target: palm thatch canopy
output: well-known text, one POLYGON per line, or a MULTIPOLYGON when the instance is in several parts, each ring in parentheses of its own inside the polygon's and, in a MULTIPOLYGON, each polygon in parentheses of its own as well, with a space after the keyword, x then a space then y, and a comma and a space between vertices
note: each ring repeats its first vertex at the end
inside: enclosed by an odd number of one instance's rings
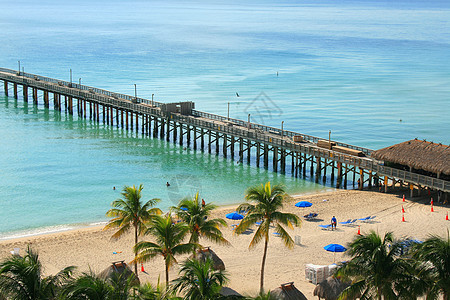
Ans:
POLYGON ((198 250, 197 253, 196 251, 195 257, 191 256, 191 258, 196 258, 200 261, 206 261, 208 258, 212 260, 214 270, 225 270, 225 266, 224 263, 210 247, 209 247, 198 250))
POLYGON ((346 283, 343 283, 338 279, 332 276, 330 276, 318 284, 314 290, 313 295, 326 300, 336 300, 342 291, 350 285, 346 283))
POLYGON ((115 276, 123 276, 122 279, 127 279, 131 276, 133 276, 133 284, 140 284, 138 277, 136 277, 130 267, 123 261, 117 261, 119 262, 114 262, 108 267, 99 274, 99 277, 105 279, 111 279, 115 276))
POLYGON ((300 291, 295 287, 293 282, 288 282, 290 283, 281 284, 281 286, 271 291, 271 295, 274 299, 281 300, 307 300, 306 296, 300 291))
POLYGON ((450 175, 450 146, 416 139, 394 145, 372 152, 371 157, 388 162, 404 165, 418 170, 422 170, 433 173, 450 175))

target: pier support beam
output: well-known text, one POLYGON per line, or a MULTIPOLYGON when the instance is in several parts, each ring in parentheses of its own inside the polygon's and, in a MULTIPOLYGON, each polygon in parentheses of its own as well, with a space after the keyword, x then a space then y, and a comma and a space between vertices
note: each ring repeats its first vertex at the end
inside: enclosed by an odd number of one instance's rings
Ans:
POLYGON ((9 96, 8 91, 8 81, 5 80, 4 83, 4 90, 5 96, 9 97, 7 96, 9 96))
POLYGON ((28 86, 24 85, 23 86, 23 96, 24 102, 28 102, 28 86))
POLYGON ((278 147, 273 147, 273 171, 276 172, 277 172, 278 168, 278 147))
POLYGON ((17 83, 15 83, 13 84, 13 88, 14 98, 17 99, 18 97, 18 88, 17 83))

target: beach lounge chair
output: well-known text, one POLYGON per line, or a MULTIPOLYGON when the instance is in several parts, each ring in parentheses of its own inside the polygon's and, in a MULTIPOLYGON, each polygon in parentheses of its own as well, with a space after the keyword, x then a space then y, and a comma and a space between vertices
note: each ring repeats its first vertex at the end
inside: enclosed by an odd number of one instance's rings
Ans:
POLYGON ((368 216, 368 217, 357 219, 364 222, 365 222, 371 218, 371 216, 368 216))
POLYGON ((353 219, 348 219, 347 221, 339 222, 339 224, 346 225, 351 224, 352 220, 353 219))
POLYGON ((262 222, 263 221, 259 221, 255 222, 255 225, 260 226, 262 222))
POLYGON ((349 220, 351 221, 345 224, 342 225, 346 226, 354 226, 355 224, 358 220, 359 219, 352 219, 354 220, 349 220))
POLYGON ((319 224, 321 225, 317 225, 323 229, 321 230, 330 230, 332 229, 331 224, 319 224))
POLYGON ((20 248, 14 248, 13 251, 10 251, 11 254, 15 256, 20 256, 20 248))
POLYGON ((376 217, 377 216, 372 216, 365 222, 372 222, 376 217))
POLYGON ((310 220, 315 219, 318 215, 318 213, 310 213, 306 215, 304 215, 304 217, 305 219, 310 220))

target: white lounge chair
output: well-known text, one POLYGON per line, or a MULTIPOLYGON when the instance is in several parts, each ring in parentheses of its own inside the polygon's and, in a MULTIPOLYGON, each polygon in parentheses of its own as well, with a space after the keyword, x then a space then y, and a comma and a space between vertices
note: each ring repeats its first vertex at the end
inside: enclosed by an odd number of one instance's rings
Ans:
POLYGON ((14 248, 13 251, 10 251, 11 254, 15 256, 20 256, 20 248, 14 248))

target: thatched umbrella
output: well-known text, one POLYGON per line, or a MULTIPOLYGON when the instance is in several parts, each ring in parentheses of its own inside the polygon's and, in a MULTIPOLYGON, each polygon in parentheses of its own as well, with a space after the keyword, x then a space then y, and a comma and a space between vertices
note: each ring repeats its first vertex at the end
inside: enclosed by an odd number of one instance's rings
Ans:
POLYGON ((278 300, 307 300, 306 296, 294 286, 293 282, 288 282, 290 283, 281 284, 281 286, 271 291, 271 296, 278 300))
POLYGON ((219 258, 215 252, 208 247, 207 248, 201 249, 196 252, 195 257, 197 259, 201 261, 205 262, 208 258, 212 260, 213 264, 213 269, 216 270, 225 270, 225 266, 223 261, 219 258))
POLYGON ((114 262, 108 267, 99 274, 99 277, 105 279, 110 279, 117 275, 122 276, 122 278, 126 280, 127 279, 131 276, 133 276, 134 277, 133 284, 139 285, 140 283, 139 279, 138 278, 133 272, 129 266, 123 261, 117 261, 119 262, 114 262))
POLYGON ((330 276, 318 284, 314 290, 313 295, 316 296, 320 299, 322 298, 326 300, 336 300, 342 291, 348 287, 349 285, 348 283, 344 283, 342 282, 337 278, 333 276, 330 276))
POLYGON ((227 297, 227 299, 239 299, 244 298, 243 296, 236 291, 228 287, 222 287, 220 291, 220 294, 227 297))

